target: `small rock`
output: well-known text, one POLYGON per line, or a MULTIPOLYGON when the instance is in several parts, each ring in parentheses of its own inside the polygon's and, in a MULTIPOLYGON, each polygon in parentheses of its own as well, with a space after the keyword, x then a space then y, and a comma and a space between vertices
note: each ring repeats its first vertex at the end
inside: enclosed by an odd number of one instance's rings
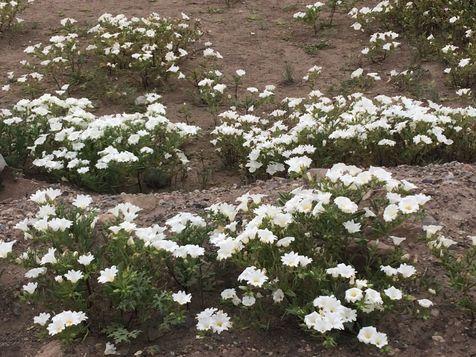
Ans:
POLYGON ((442 336, 438 335, 433 335, 432 337, 433 341, 441 343, 444 343, 445 341, 445 340, 442 336))

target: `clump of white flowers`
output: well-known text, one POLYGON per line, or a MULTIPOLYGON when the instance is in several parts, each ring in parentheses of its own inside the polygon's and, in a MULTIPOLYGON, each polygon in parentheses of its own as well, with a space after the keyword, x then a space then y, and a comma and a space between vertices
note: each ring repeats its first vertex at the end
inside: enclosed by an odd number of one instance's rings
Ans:
POLYGON ((378 62, 382 61, 395 49, 401 44, 395 40, 400 36, 398 34, 392 31, 388 31, 381 33, 375 33, 370 36, 369 42, 369 46, 364 48, 361 53, 365 55, 369 58, 374 62, 378 62))
POLYGON ((319 18, 322 8, 326 5, 322 2, 317 1, 313 4, 306 5, 304 11, 297 12, 293 16, 294 19, 301 21, 313 27, 315 35, 317 35, 319 27, 319 18))
MULTIPOLYGON (((425 238, 429 247, 436 258, 444 269, 450 285, 453 289, 459 292, 460 296, 458 301, 458 305, 472 316, 476 313, 476 305, 473 298, 474 288, 476 285, 476 236, 468 236, 464 242, 458 242, 443 235, 443 226, 437 225, 425 225, 423 228, 425 238)), ((417 301, 424 310, 430 308, 433 304, 429 299, 421 299, 417 301)))
MULTIPOLYGON (((235 324, 240 325, 250 312, 252 316, 274 314, 279 310, 290 315, 312 333, 323 337, 325 345, 335 345, 334 334, 347 329, 355 332, 362 316, 414 306, 426 317, 432 302, 422 296, 418 301, 406 292, 407 282, 418 278, 418 270, 406 260, 404 238, 395 237, 392 232, 406 221, 420 214, 429 197, 415 191, 417 187, 406 180, 398 180, 382 168, 372 167, 368 170, 337 163, 318 180, 310 179, 307 185, 282 195, 278 203, 264 202, 264 195, 247 193, 236 199, 236 204, 216 203, 204 209, 202 213, 180 212, 168 218, 163 224, 142 227, 137 223, 141 208, 126 202, 117 204, 104 215, 94 207, 94 198, 83 194, 72 197, 63 197, 61 190, 50 188, 33 193, 31 200, 40 206, 36 214, 18 223, 15 228, 21 230, 29 243, 28 249, 15 260, 27 268, 22 295, 24 299, 55 301, 65 312, 55 315, 55 311, 43 311, 33 318, 35 323, 46 328, 49 333, 68 341, 80 336, 99 323, 108 325, 109 321, 102 321, 94 311, 105 311, 100 316, 134 319, 137 323, 163 316, 161 328, 168 328, 183 321, 195 290, 214 281, 209 279, 228 265, 236 274, 236 279, 225 279, 229 287, 220 292, 223 308, 209 307, 196 315, 198 334, 225 332, 235 324), (379 249, 380 241, 391 247, 384 252, 379 249), (232 314, 238 309, 245 309, 241 314, 232 314)), ((361 342, 383 348, 388 344, 386 335, 369 326, 362 328, 356 337, 361 342)), ((0 242, 2 257, 11 253, 13 243, 0 242)), ((111 325, 106 328, 108 337, 114 337, 123 326, 111 325)), ((440 226, 425 227, 429 238, 439 232, 440 226)))
MULTIPOLYGON (((304 323, 307 329, 322 336, 325 344, 334 345, 334 333, 347 329, 356 329, 358 316, 389 310, 402 308, 407 305, 413 306, 405 291, 406 282, 416 278, 417 274, 416 268, 405 262, 402 240, 397 242, 390 232, 408 219, 419 214, 430 197, 413 192, 417 187, 405 180, 399 181, 382 168, 373 167, 366 171, 353 166, 335 164, 319 181, 311 181, 308 187, 300 187, 287 194, 276 204, 261 202, 261 198, 247 194, 239 198, 233 211, 229 205, 215 206, 210 224, 216 227, 210 234, 210 241, 217 250, 217 258, 221 261, 230 261, 239 266, 235 287, 229 287, 221 292, 221 301, 231 309, 253 310, 253 314, 275 314, 278 307, 304 323), (376 248, 381 242, 400 247, 384 254, 376 248), (380 267, 370 262, 381 261, 380 267)), ((388 344, 386 335, 377 331, 375 327, 365 327, 356 336, 361 342, 383 348, 388 344)), ((197 316, 199 330, 214 330, 210 317, 216 309, 205 311, 197 316)), ((241 313, 236 315, 237 324, 244 317, 241 313)))
POLYGON ((34 2, 34 0, 2 0, 0 3, 0 35, 4 32, 9 30, 15 26, 22 23, 24 20, 19 17, 20 13, 24 11, 28 5, 34 2))
POLYGON ((84 84, 93 79, 97 83, 99 77, 103 83, 94 86, 95 94, 102 90, 105 94, 112 96, 111 91, 120 96, 123 91, 114 89, 119 85, 126 89, 120 79, 125 74, 135 75, 144 89, 161 84, 170 77, 185 78, 179 66, 188 53, 187 48, 201 37, 198 20, 192 20, 185 13, 179 18, 169 18, 153 13, 146 17, 128 17, 122 14, 114 16, 106 13, 99 17, 96 25, 86 31, 78 26, 76 19, 68 18, 61 20, 61 26, 47 42, 27 46, 24 51, 30 58, 21 62, 30 72, 11 80, 18 82, 31 92, 38 87, 38 82, 46 81, 56 85, 61 93, 71 89, 71 85, 84 84))
MULTIPOLYGON (((343 160, 360 165, 377 165, 422 164, 435 161, 448 160, 468 161, 476 155, 473 143, 476 137, 474 126, 476 119, 476 111, 475 107, 450 108, 430 101, 426 103, 405 97, 389 97, 384 95, 368 98, 359 93, 331 98, 325 97, 319 90, 314 90, 305 98, 285 98, 280 109, 274 110, 267 115, 241 114, 238 110, 232 109, 218 115, 223 123, 214 129, 212 142, 226 163, 240 166, 251 175, 267 174, 273 175, 285 172, 296 173, 313 166, 321 167, 343 160)), ((356 78, 364 75, 361 68, 353 74, 356 78)))
POLYGON ((157 170, 170 178, 189 162, 180 148, 187 139, 197 134, 199 128, 179 122, 174 124, 166 118, 166 107, 159 102, 160 96, 152 93, 146 95, 146 113, 139 113, 96 116, 88 110, 93 106, 88 99, 60 98, 46 94, 35 100, 21 100, 11 109, 0 110, 0 148, 10 165, 27 168, 31 161, 38 170, 43 170, 98 191, 114 191, 135 183, 141 187, 142 177, 148 170, 157 170))
POLYGON ((421 0, 416 2, 404 0, 384 0, 371 7, 366 6, 359 8, 354 8, 348 13, 355 21, 351 27, 358 31, 367 31, 372 34, 373 44, 364 50, 364 54, 368 54, 374 59, 383 59, 389 51, 398 46, 396 35, 391 29, 397 29, 411 40, 419 49, 420 55, 433 58, 438 57, 446 66, 444 73, 448 75, 450 84, 460 88, 469 88, 476 83, 476 56, 474 51, 476 30, 474 26, 474 5, 469 2, 461 3, 453 1, 443 1, 421 0), (384 33, 375 32, 376 29, 381 30, 386 30, 388 35, 384 37, 384 33), (378 47, 379 56, 374 56, 372 51, 378 47))
MULTIPOLYGON (((125 328, 131 323, 140 324, 152 319, 161 319, 160 328, 169 328, 184 321, 186 306, 192 299, 192 294, 185 291, 193 288, 201 273, 200 266, 204 257, 204 249, 198 244, 206 240, 208 231, 202 218, 193 214, 182 213, 169 219, 164 226, 141 227, 135 222, 141 209, 129 203, 121 203, 104 214, 94 207, 93 198, 87 195, 78 195, 72 198, 63 199, 61 190, 51 188, 38 191, 29 198, 39 206, 36 214, 21 221, 14 227, 22 232, 29 245, 26 251, 18 255, 16 262, 27 268, 22 293, 24 299, 36 302, 54 304, 55 310, 42 312, 34 317, 34 323, 46 328, 49 334, 65 341, 70 341, 87 333, 86 329, 94 329, 98 326, 107 326, 108 335, 114 336, 114 331, 125 328), (181 290, 173 293, 173 284, 178 285, 181 290)), ((12 253, 13 242, 0 241, 0 258, 12 253)), ((221 316, 217 315, 215 326, 219 330, 221 316)))

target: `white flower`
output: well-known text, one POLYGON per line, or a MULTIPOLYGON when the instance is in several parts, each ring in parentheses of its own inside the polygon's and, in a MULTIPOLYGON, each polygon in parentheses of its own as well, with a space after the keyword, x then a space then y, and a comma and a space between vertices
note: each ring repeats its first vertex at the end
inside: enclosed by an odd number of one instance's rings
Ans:
POLYGON ((68 311, 64 311, 52 317, 52 322, 48 325, 47 329, 50 335, 52 336, 62 332, 65 328, 79 324, 86 320, 87 318, 84 312, 68 311))
POLYGON ((262 285, 269 279, 266 275, 264 270, 258 269, 256 267, 252 266, 251 267, 247 267, 238 277, 238 281, 245 281, 250 285, 258 287, 262 287, 262 285))
POLYGON ((224 84, 217 84, 212 88, 216 91, 222 94, 223 94, 225 89, 226 89, 227 86, 224 84))
POLYGON ((472 245, 475 246, 476 244, 476 236, 468 236, 469 241, 470 240, 472 245))
POLYGON ((399 246, 402 242, 406 240, 407 239, 403 237, 389 236, 389 237, 392 241, 395 246, 399 246))
POLYGON ((64 276, 65 278, 74 284, 75 283, 81 279, 82 279, 84 275, 83 274, 81 271, 75 270, 69 270, 64 276))
POLYGON ((202 218, 196 215, 186 212, 182 212, 167 220, 166 223, 169 227, 170 225, 170 230, 175 233, 181 233, 188 225, 192 226, 205 227, 206 223, 202 218))
POLYGON ((470 63, 471 59, 469 58, 464 58, 459 61, 458 66, 462 68, 463 67, 467 66, 470 63))
POLYGON ((399 212, 399 207, 395 204, 389 204, 385 209, 383 213, 383 218, 385 222, 390 222, 394 221, 397 217, 399 212))
POLYGON ((417 300, 418 304, 423 307, 426 308, 428 308, 432 306, 433 304, 433 302, 427 299, 421 299, 417 300))
POLYGON ((197 314, 196 318, 197 320, 197 329, 200 331, 206 331, 210 330, 218 334, 231 328, 232 324, 228 315, 221 310, 214 308, 208 308, 203 311, 197 314))
POLYGON ((363 72, 363 69, 361 68, 360 68, 356 69, 356 70, 352 72, 351 77, 352 79, 357 78, 361 76, 362 76, 363 72))
POLYGON ((179 305, 183 305, 191 302, 192 295, 187 293, 183 291, 178 291, 180 292, 174 293, 172 295, 173 301, 177 302, 179 305))
POLYGON ((389 288, 384 290, 385 295, 386 295, 392 300, 401 300, 403 295, 402 294, 401 290, 398 289, 393 286, 392 286, 389 288))
POLYGON ((98 278, 98 282, 103 284, 106 283, 114 281, 115 278, 118 272, 118 270, 116 266, 112 266, 112 267, 104 269, 105 270, 100 271, 100 275, 98 278))
POLYGON ((358 206, 348 198, 347 197, 339 196, 334 199, 334 202, 341 211, 345 213, 353 213, 357 212, 358 208, 358 206))
POLYGON ((388 276, 394 276, 398 274, 398 270, 390 266, 380 266, 380 270, 386 274, 388 276))
POLYGON ((73 206, 83 209, 87 208, 92 203, 92 199, 91 196, 87 195, 78 195, 72 203, 73 206))
POLYGON ((377 333, 377 329, 376 328, 372 326, 367 326, 369 327, 365 327, 361 328, 357 336, 359 341, 365 343, 365 344, 369 344, 373 342, 377 333))
POLYGON ((7 242, 0 240, 0 258, 6 258, 8 254, 12 252, 13 246, 16 242, 16 240, 11 241, 7 242))
POLYGON ((38 324, 42 326, 46 325, 51 316, 49 313, 40 313, 40 314, 34 317, 33 320, 35 324, 38 324))
POLYGON ((38 287, 38 283, 34 282, 30 282, 25 285, 23 285, 22 289, 29 294, 33 294, 37 288, 38 287))
POLYGON ((425 232, 428 239, 443 229, 443 226, 435 225, 427 225, 422 227, 422 228, 425 232))
POLYGON ((400 265, 400 266, 397 270, 399 274, 400 274, 405 278, 407 278, 412 276, 416 273, 416 269, 412 266, 405 263, 404 263, 400 265))
POLYGON ((417 200, 414 196, 409 196, 402 198, 398 204, 398 206, 401 212, 405 214, 409 214, 417 212, 419 209, 419 204, 417 200))
POLYGON ((62 190, 49 188, 45 190, 40 190, 36 192, 30 196, 30 200, 31 200, 36 203, 41 204, 45 203, 49 200, 53 201, 54 200, 59 196, 62 194, 61 191, 62 190))
POLYGON ((242 304, 247 307, 253 306, 255 304, 256 300, 256 298, 254 296, 250 295, 244 295, 242 299, 242 304))
POLYGON ((296 239, 293 237, 284 237, 276 242, 276 246, 281 247, 287 247, 296 239))
POLYGON ((47 269, 43 267, 38 267, 40 268, 33 268, 26 272, 24 276, 27 278, 32 279, 34 279, 43 274, 46 273, 47 269))
POLYGON ((273 301, 276 303, 279 303, 283 301, 285 296, 283 290, 281 289, 276 289, 272 294, 273 301))
POLYGON ((303 267, 307 266, 308 264, 312 262, 312 259, 302 255, 300 255, 294 252, 288 252, 290 253, 285 253, 281 258, 282 263, 287 266, 294 267, 302 266, 303 267))
POLYGON ((355 270, 352 266, 343 264, 344 263, 339 263, 336 267, 332 268, 328 268, 326 271, 327 274, 332 275, 332 277, 337 278, 337 277, 350 278, 355 276, 356 272, 355 270))
POLYGON ((270 230, 266 229, 261 229, 257 231, 257 235, 260 241, 266 244, 268 244, 272 243, 277 240, 277 238, 270 230))
POLYGON ((228 288, 230 289, 226 289, 221 292, 221 298, 224 300, 230 300, 236 297, 237 297, 236 290, 233 288, 228 288))
POLYGON ((312 159, 306 156, 302 156, 300 157, 293 157, 285 161, 285 162, 289 167, 288 171, 290 172, 301 173, 305 170, 309 168, 312 163, 312 159))
POLYGON ((345 295, 345 299, 347 302, 351 302, 353 303, 362 299, 363 297, 363 293, 361 289, 359 288, 354 287, 347 290, 346 289, 345 295))
POLYGON ((73 222, 64 218, 54 218, 49 221, 48 222, 48 227, 52 230, 56 232, 62 232, 64 231, 72 226, 73 222))
POLYGON ((246 71, 242 69, 238 69, 237 71, 236 69, 236 75, 239 77, 241 77, 245 75, 246 73, 246 71))
POLYGON ((387 335, 383 333, 378 332, 375 327, 371 326, 369 326, 361 328, 357 336, 359 341, 364 343, 367 344, 372 344, 379 348, 381 348, 387 345, 388 344, 387 335))
POLYGON ((361 224, 359 223, 354 222, 354 220, 352 220, 350 221, 344 222, 343 224, 347 231, 351 234, 359 232, 361 228, 361 224))
POLYGON ((55 256, 56 249, 54 248, 49 248, 47 253, 42 257, 40 261, 40 265, 50 264, 54 264, 58 261, 57 260, 55 256))
POLYGON ((369 288, 368 287, 365 291, 365 298, 364 300, 366 304, 373 305, 377 304, 375 305, 383 304, 383 301, 379 292, 373 289, 369 288))
POLYGON ((84 265, 84 266, 88 266, 94 259, 94 257, 91 253, 87 253, 89 254, 79 256, 77 260, 78 263, 84 265))

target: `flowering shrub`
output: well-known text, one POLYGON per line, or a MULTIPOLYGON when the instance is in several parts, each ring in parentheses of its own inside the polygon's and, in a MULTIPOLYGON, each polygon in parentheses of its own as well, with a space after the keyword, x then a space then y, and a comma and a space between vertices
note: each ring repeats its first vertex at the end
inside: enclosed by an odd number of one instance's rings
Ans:
MULTIPOLYGON (((191 300, 191 294, 184 291, 195 287, 204 251, 202 247, 191 242, 203 241, 208 235, 203 221, 200 217, 184 213, 171 218, 164 226, 139 227, 135 222, 140 208, 128 203, 121 203, 102 216, 92 205, 92 197, 85 195, 78 195, 70 202, 61 201, 61 191, 50 188, 33 194, 30 199, 40 206, 34 217, 24 219, 15 226, 24 233, 30 247, 17 258, 17 262, 27 268, 25 275, 29 282, 23 286, 23 299, 37 303, 39 307, 47 310, 34 317, 34 323, 45 327, 49 335, 56 336, 67 342, 89 331, 96 333, 105 328, 107 335, 115 339, 116 343, 125 340, 124 335, 131 337, 138 335, 139 330, 127 331, 132 328, 142 329, 148 325, 162 331, 184 321, 185 307, 191 300)), ((11 251, 12 243, 0 243, 0 257, 11 251)))
POLYGON ((474 50, 476 30, 474 26, 475 8, 472 2, 436 0, 423 0, 415 2, 400 0, 384 0, 372 7, 353 8, 349 14, 356 22, 351 26, 356 30, 368 30, 372 33, 383 28, 388 29, 390 27, 403 34, 416 44, 422 55, 438 56, 447 66, 444 72, 450 76, 450 80, 453 85, 468 88, 476 82, 476 54, 474 50))
POLYGON ((10 1, 0 1, 0 34, 6 31, 11 29, 14 25, 19 24, 24 21, 17 16, 24 11, 29 4, 34 2, 34 0, 12 0, 10 1))
MULTIPOLYGON (((327 345, 333 345, 338 332, 347 329, 355 333, 385 312, 413 305, 412 298, 403 290, 407 282, 415 278, 416 269, 407 263, 399 240, 392 244, 389 235, 393 229, 422 211, 422 207, 430 198, 422 194, 410 193, 416 187, 409 182, 394 179, 390 173, 377 167, 364 171, 354 166, 337 164, 330 169, 322 180, 314 183, 308 188, 299 188, 283 196, 276 205, 262 203, 262 195, 247 194, 237 199, 239 205, 218 204, 209 208, 216 229, 210 234, 210 242, 217 248, 217 260, 231 262, 238 271, 237 282, 221 293, 222 301, 232 309, 236 306, 248 311, 250 316, 243 313, 233 319, 234 324, 258 322, 265 325, 281 311, 298 319, 313 334, 323 336, 327 345)), ((230 317, 213 307, 197 315, 198 330, 218 332, 231 327, 230 317), (216 318, 221 321, 217 328, 216 318)), ((361 342, 383 348, 387 343, 387 336, 370 326, 361 329, 357 336, 361 342)))
POLYGON ((32 72, 16 78, 27 89, 45 79, 54 83, 61 90, 71 90, 71 84, 84 89, 90 80, 95 83, 94 90, 96 94, 102 87, 96 84, 106 85, 105 93, 110 93, 114 86, 110 83, 112 77, 118 77, 123 81, 129 81, 133 87, 138 87, 138 81, 144 89, 161 83, 171 76, 185 78, 179 67, 180 61, 189 54, 185 49, 200 37, 201 33, 196 22, 191 21, 187 15, 183 14, 181 19, 164 18, 154 13, 144 18, 133 17, 129 19, 124 15, 103 14, 99 18, 97 24, 86 32, 77 26, 75 19, 67 18, 60 21, 62 26, 49 40, 47 44, 38 43, 27 47, 24 52, 32 56, 30 60, 22 62, 32 72), (130 81, 131 73, 135 77, 135 81, 130 81), (66 84, 66 89, 62 88, 66 84))
POLYGON ((227 111, 220 115, 223 123, 214 130, 215 137, 212 142, 227 163, 234 162, 246 169, 251 174, 266 173, 270 175, 285 171, 298 172, 313 165, 320 167, 341 161, 361 165, 379 165, 416 164, 445 160, 472 161, 476 155, 475 138, 476 111, 473 107, 461 108, 451 108, 442 106, 429 101, 425 106, 422 102, 403 97, 389 97, 382 95, 369 99, 358 93, 346 97, 340 96, 333 98, 324 97, 318 90, 311 92, 307 98, 286 98, 283 102, 283 108, 272 111, 269 116, 264 118, 248 114, 242 115, 235 111, 227 111))
POLYGON ((157 170, 165 177, 166 183, 189 161, 179 149, 186 139, 196 134, 199 128, 182 123, 172 123, 165 117, 167 108, 158 102, 160 95, 150 94, 146 96, 148 105, 145 113, 107 115, 98 117, 88 111, 92 103, 86 99, 62 99, 48 94, 34 100, 21 100, 12 109, 0 111, 0 150, 6 154, 6 160, 13 166, 29 168, 31 162, 34 167, 97 191, 115 191, 128 186, 138 184, 140 189, 144 174, 151 170, 157 170))

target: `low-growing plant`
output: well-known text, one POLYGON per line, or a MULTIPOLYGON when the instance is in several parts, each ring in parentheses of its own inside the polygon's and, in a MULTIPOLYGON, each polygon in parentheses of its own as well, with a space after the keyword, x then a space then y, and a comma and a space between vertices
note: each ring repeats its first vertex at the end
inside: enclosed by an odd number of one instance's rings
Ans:
POLYGON ((74 89, 84 90, 93 79, 102 78, 102 86, 94 86, 95 95, 102 96, 96 92, 104 86, 102 94, 115 94, 114 86, 127 87, 124 82, 136 88, 145 89, 163 84, 169 77, 185 78, 179 67, 180 62, 188 55, 187 48, 201 36, 198 21, 193 21, 183 13, 181 19, 165 18, 155 13, 143 18, 134 17, 129 19, 123 14, 115 16, 106 13, 100 16, 96 25, 87 31, 77 25, 77 20, 70 18, 61 19, 62 27, 56 31, 47 44, 38 43, 27 47, 24 51, 32 58, 22 62, 30 72, 17 78, 17 82, 28 88, 32 81, 31 74, 40 73, 33 79, 54 83, 60 90, 66 83, 68 92, 74 89))
MULTIPOLYGON (((91 196, 78 195, 69 203, 61 199, 61 191, 50 188, 33 194, 30 199, 40 206, 36 215, 17 223, 16 228, 22 231, 29 244, 28 249, 19 255, 15 262, 27 268, 25 277, 31 281, 23 286, 22 298, 33 303, 44 311, 34 318, 34 323, 44 327, 49 335, 57 337, 66 342, 70 342, 90 331, 96 334, 103 332, 116 343, 128 343, 149 326, 163 332, 184 321, 186 305, 191 301, 190 291, 197 289, 202 277, 202 266, 205 262, 204 249, 200 246, 206 240, 208 231, 202 218, 189 213, 182 213, 169 219, 164 226, 139 227, 135 221, 141 208, 128 203, 121 203, 105 214, 94 208, 91 196)), ((14 242, 5 243, 0 244, 3 257, 9 253, 14 242)))
POLYGON ((476 286, 476 236, 469 236, 470 246, 465 248, 462 252, 454 251, 451 247, 458 243, 451 239, 446 237, 441 234, 442 226, 434 225, 428 226, 423 226, 425 233, 425 237, 432 252, 444 269, 449 282, 450 287, 459 293, 459 298, 458 303, 460 307, 468 312, 472 319, 473 324, 476 316, 476 303, 474 297, 476 286))
POLYGON ((330 43, 327 41, 322 40, 322 41, 316 43, 312 43, 306 44, 303 46, 304 51, 308 54, 311 55, 315 55, 319 53, 320 51, 331 47, 330 43))
POLYGON ((297 12, 293 16, 294 19, 301 21, 311 26, 312 26, 315 35, 319 34, 318 33, 319 27, 319 19, 321 11, 325 4, 321 2, 317 2, 313 4, 307 5, 304 11, 297 12))
POLYGON ((468 1, 423 0, 416 2, 400 0, 391 0, 389 1, 382 1, 371 7, 353 8, 349 14, 356 21, 352 26, 356 31, 368 30, 371 34, 383 30, 389 31, 391 29, 403 35, 415 45, 423 57, 439 58, 447 67, 444 71, 449 77, 449 82, 456 87, 470 88, 476 81, 475 69, 476 63, 476 53, 474 43, 475 30, 473 21, 476 14, 476 8, 472 2, 468 1))
POLYGON ((189 162, 180 148, 187 139, 197 133, 200 128, 182 123, 172 123, 165 117, 167 108, 158 102, 160 96, 156 94, 148 94, 145 113, 108 115, 97 117, 87 110, 92 106, 90 100, 73 98, 63 99, 49 95, 45 95, 35 100, 21 100, 12 109, 0 111, 0 150, 5 153, 7 162, 14 167, 42 170, 64 179, 96 191, 117 191, 137 187, 142 190, 143 177, 151 170, 159 170, 166 179, 165 184, 189 162))
POLYGON ((396 33, 391 31, 388 31, 383 33, 375 33, 371 35, 369 42, 369 46, 364 48, 361 53, 367 56, 371 61, 375 63, 384 61, 391 52, 395 49, 399 47, 400 43, 394 40, 400 36, 396 33))
MULTIPOLYGON (((233 325, 240 327, 254 325, 266 326, 278 316, 291 316, 309 332, 322 338, 324 345, 331 346, 337 344, 341 331, 348 330, 362 342, 384 348, 388 343, 386 334, 378 332, 372 325, 387 312, 404 310, 415 305, 414 298, 404 290, 407 282, 417 278, 416 269, 405 260, 405 253, 399 242, 390 237, 391 232, 404 222, 418 216, 429 196, 411 193, 416 188, 410 182, 395 180, 389 172, 375 167, 366 172, 356 167, 337 164, 325 174, 324 178, 311 181, 310 187, 300 188, 285 194, 274 204, 262 202, 263 195, 246 194, 237 199, 238 205, 221 204, 210 207, 212 224, 217 228, 210 234, 210 242, 217 248, 217 260, 230 263, 238 272, 237 282, 221 292, 222 302, 233 312, 233 325)), ((231 328, 231 316, 216 308, 209 308, 197 315, 197 327, 200 332, 220 332, 231 328)), ((295 173, 303 175, 307 170, 303 167, 295 173)))
POLYGON ((28 6, 30 4, 34 2, 34 0, 6 0, 4 1, 0 1, 0 36, 5 32, 9 31, 16 26, 22 23, 23 21, 19 16, 28 6))
POLYGON ((251 175, 274 174, 285 171, 293 166, 293 161, 304 161, 308 166, 325 167, 339 161, 361 165, 376 165, 421 164, 433 162, 459 160, 471 162, 475 158, 476 149, 474 142, 476 113, 472 107, 462 108, 451 108, 442 106, 430 101, 425 105, 421 102, 405 97, 389 97, 381 95, 371 99, 357 93, 347 97, 339 96, 332 98, 324 97, 317 89, 310 93, 308 98, 285 98, 280 109, 273 110, 268 117, 242 115, 235 111, 228 111, 220 115, 223 123, 213 131, 214 138, 212 142, 226 162, 232 162, 246 170, 251 175))
POLYGON ((354 1, 344 0, 328 0, 324 2, 317 2, 313 4, 306 5, 305 10, 298 12, 293 15, 294 19, 301 21, 313 27, 316 36, 319 30, 319 29, 325 26, 332 26, 334 21, 335 13, 340 9, 348 10, 349 5, 354 1), (327 9, 329 13, 328 20, 326 23, 321 17, 321 13, 324 8, 328 8, 327 9))
POLYGON ((294 68, 292 64, 286 61, 284 65, 283 75, 282 76, 282 80, 283 84, 288 85, 295 83, 294 72, 294 68))
POLYGON ((318 66, 314 66, 310 68, 307 73, 303 78, 304 81, 308 83, 311 89, 314 89, 316 86, 318 77, 320 76, 322 69, 322 67, 318 66))

